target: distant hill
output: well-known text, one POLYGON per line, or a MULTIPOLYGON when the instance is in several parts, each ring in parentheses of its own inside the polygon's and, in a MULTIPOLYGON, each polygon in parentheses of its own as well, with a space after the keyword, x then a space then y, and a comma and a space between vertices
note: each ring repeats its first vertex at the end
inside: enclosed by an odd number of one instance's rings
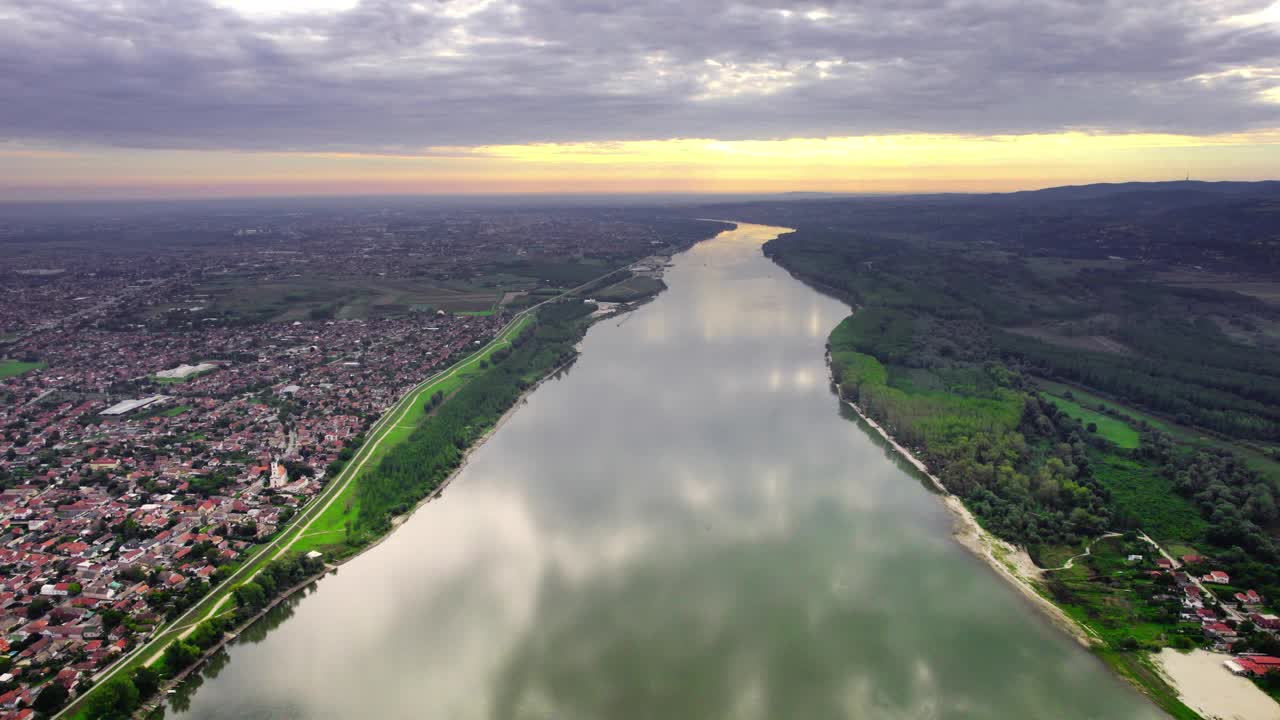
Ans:
POLYGON ((1117 257, 1267 274, 1280 270, 1280 181, 1240 182, 1175 181, 1096 184, 997 194, 945 194, 843 197, 836 196, 802 197, 791 194, 744 204, 722 204, 713 213, 717 216, 804 228, 818 227, 894 241, 907 238, 952 243, 981 243, 1004 247, 1022 254, 1101 259, 1117 257))

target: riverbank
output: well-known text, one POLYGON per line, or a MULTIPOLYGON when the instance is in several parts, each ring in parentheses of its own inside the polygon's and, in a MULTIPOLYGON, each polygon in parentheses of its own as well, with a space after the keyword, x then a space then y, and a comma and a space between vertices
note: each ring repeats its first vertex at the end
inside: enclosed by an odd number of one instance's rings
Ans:
MULTIPOLYGON (((1149 661, 1129 655, 1120 656, 1107 650, 1103 641, 1092 629, 1070 617, 1044 594, 1041 581, 1046 571, 1037 566, 1025 550, 999 538, 982 528, 972 513, 911 450, 902 445, 882 426, 871 418, 857 404, 841 399, 851 409, 903 459, 930 481, 953 517, 953 537, 963 546, 983 561, 1015 589, 1051 623, 1098 656, 1117 674, 1174 717, 1190 716, 1193 711, 1207 718, 1223 717, 1235 720, 1280 720, 1280 716, 1204 714, 1203 706, 1235 706, 1237 699, 1228 699, 1216 705, 1212 699, 1217 684, 1210 683, 1208 692, 1202 692, 1204 680, 1190 672, 1169 672, 1161 667, 1157 655, 1152 654, 1149 661)), ((1234 678, 1248 685, 1254 693, 1245 692, 1246 699, 1240 701, 1253 708, 1276 707, 1275 702, 1242 678, 1234 678), (1265 703, 1253 697, 1255 692, 1265 703)), ((1221 662, 1222 656, 1205 652, 1210 656, 1221 662)))
POLYGON ((1036 565, 1025 550, 994 536, 983 528, 962 501, 948 490, 943 484, 913 452, 901 444, 883 427, 871 418, 857 405, 847 400, 842 400, 899 455, 931 482, 953 518, 953 536, 960 544, 982 560, 1016 589, 1053 624, 1069 634, 1084 647, 1092 649, 1097 638, 1088 628, 1076 622, 1043 595, 1039 584, 1043 570, 1036 565))
POLYGON ((132 715, 135 720, 144 720, 157 707, 164 704, 169 692, 178 686, 194 672, 199 670, 219 651, 238 638, 241 633, 260 620, 269 612, 294 595, 317 581, 335 568, 327 565, 323 571, 316 573, 291 587, 283 591, 256 613, 235 627, 225 631, 215 643, 203 651, 199 658, 193 663, 162 684, 154 694, 142 702, 132 715))
POLYGON ((491 439, 496 433, 516 412, 526 401, 528 397, 548 380, 555 377, 564 370, 569 368, 576 361, 576 357, 551 369, 518 396, 515 401, 484 434, 465 450, 457 467, 434 489, 419 501, 408 511, 392 518, 392 530, 382 534, 375 540, 353 553, 334 560, 331 564, 335 567, 345 564, 366 553, 386 541, 397 528, 407 521, 426 504, 441 497, 446 489, 461 473, 467 466, 474 453, 491 439))

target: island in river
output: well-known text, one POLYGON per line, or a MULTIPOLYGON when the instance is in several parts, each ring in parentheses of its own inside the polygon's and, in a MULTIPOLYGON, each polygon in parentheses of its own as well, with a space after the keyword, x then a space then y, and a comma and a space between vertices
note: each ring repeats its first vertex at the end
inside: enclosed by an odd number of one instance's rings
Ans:
POLYGON ((380 544, 319 581, 314 591, 270 615, 271 633, 247 633, 171 702, 170 718, 614 718, 703 717, 1043 718, 1154 719, 1160 713, 1070 638, 1048 625, 1034 607, 952 539, 953 518, 935 493, 831 393, 823 352, 827 334, 849 309, 787 275, 761 255, 760 244, 784 230, 744 224, 675 257, 665 277, 669 289, 631 314, 593 325, 572 368, 538 387, 491 439, 475 451, 444 497, 421 508, 380 544))

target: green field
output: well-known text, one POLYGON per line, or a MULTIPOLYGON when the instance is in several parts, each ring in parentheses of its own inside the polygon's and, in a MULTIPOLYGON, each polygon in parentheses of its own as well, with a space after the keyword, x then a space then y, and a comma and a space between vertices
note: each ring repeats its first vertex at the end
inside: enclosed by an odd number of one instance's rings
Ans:
POLYGON ((46 364, 42 362, 29 362, 5 359, 0 361, 0 379, 21 375, 32 370, 44 368, 46 364))
POLYGON ((1050 395, 1052 402, 1061 410, 1073 418, 1077 419, 1087 426, 1091 424, 1095 425, 1098 435, 1121 448, 1130 449, 1138 447, 1140 440, 1140 434, 1127 423, 1096 410, 1088 409, 1073 401, 1059 396, 1050 395))
POLYGON ((465 278, 409 277, 405 278, 357 277, 317 272, 264 277, 257 274, 229 274, 206 280, 193 287, 191 300, 159 308, 151 314, 156 318, 171 312, 181 317, 217 317, 240 321, 280 321, 378 318, 439 310, 454 313, 483 316, 496 312, 506 291, 539 291, 548 284, 572 287, 605 274, 607 267, 595 260, 553 261, 520 260, 494 263, 465 278), (187 309, 198 306, 204 308, 188 316, 187 309))
POLYGON ((595 262, 554 261, 548 260, 521 260, 495 266, 494 270, 504 274, 572 287, 579 285, 602 275, 608 270, 608 266, 595 262))
POLYGON ((661 280, 645 277, 632 277, 596 291, 590 295, 595 299, 606 302, 629 302, 649 297, 663 290, 666 286, 661 280))
POLYGON ((197 286, 192 294, 205 297, 200 301, 207 307, 196 314, 201 317, 223 317, 256 321, 278 321, 376 318, 437 309, 449 312, 483 312, 491 310, 502 296, 502 288, 486 286, 479 280, 432 280, 428 279, 330 276, 318 274, 269 279, 248 275, 226 276, 207 281, 197 286))
POLYGON ((1213 447, 1230 450, 1242 457, 1248 466, 1273 482, 1280 489, 1280 463, 1255 448, 1223 439, 1151 414, 1125 404, 1101 396, 1079 387, 1036 377, 1036 383, 1043 392, 1058 398, 1068 392, 1072 393, 1075 401, 1093 407, 1105 406, 1112 411, 1130 418, 1139 423, 1145 423, 1181 442, 1193 445, 1213 447))

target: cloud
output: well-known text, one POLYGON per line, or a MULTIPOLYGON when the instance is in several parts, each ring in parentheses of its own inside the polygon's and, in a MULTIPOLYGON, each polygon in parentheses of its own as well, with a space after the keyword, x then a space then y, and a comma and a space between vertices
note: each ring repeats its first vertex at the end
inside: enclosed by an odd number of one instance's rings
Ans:
POLYGON ((917 133, 999 134, 1060 131, 1212 133, 1280 127, 1280 13, 1266 2, 1190 0, 877 0, 800 3, 717 0, 322 0, 310 11, 297 11, 298 3, 188 0, 41 0, 0 0, 0 140, 167 148, 412 153, 434 146, 709 137, 728 140, 917 133))

